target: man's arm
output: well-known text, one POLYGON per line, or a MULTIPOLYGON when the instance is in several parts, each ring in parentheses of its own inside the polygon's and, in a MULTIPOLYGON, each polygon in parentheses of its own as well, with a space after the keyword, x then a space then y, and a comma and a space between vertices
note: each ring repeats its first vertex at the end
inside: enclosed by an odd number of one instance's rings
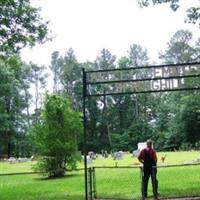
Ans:
POLYGON ((138 157, 139 163, 140 161, 143 165, 144 161, 144 160, 138 157))
POLYGON ((143 164, 144 162, 144 151, 142 150, 139 155, 138 158, 139 162, 143 164))
POLYGON ((154 159, 157 165, 157 154, 155 150, 154 151, 154 159))

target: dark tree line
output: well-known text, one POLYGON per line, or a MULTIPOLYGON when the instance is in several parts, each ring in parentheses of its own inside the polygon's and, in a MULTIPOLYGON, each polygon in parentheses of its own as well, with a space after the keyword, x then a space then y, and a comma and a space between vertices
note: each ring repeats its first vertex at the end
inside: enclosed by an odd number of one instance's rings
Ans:
MULTIPOLYGON (((52 53, 51 62, 50 66, 39 66, 33 63, 24 63, 20 57, 20 49, 26 46, 32 46, 39 42, 43 42, 49 39, 48 23, 43 21, 39 14, 39 10, 32 7, 29 0, 3 0, 0 4, 0 106, 0 152, 1 156, 30 156, 35 151, 35 147, 30 136, 30 128, 34 125, 41 124, 41 115, 44 102, 44 94, 48 91, 47 86, 52 88, 53 93, 59 96, 67 97, 70 99, 73 110, 82 111, 82 68, 89 70, 123 68, 143 66, 151 65, 148 54, 146 49, 137 44, 132 44, 126 56, 118 59, 107 49, 103 49, 94 61, 82 63, 78 62, 73 49, 67 50, 64 56, 57 51, 52 53), (47 68, 51 69, 53 76, 53 81, 51 81, 47 68)), ((110 150, 120 150, 131 151, 136 148, 137 143, 145 140, 151 137, 155 142, 156 147, 160 150, 195 148, 199 146, 200 142, 200 100, 199 91, 187 91, 183 92, 129 95, 91 98, 87 101, 86 109, 87 113, 87 122, 88 150, 101 151, 101 149, 110 150)), ((189 62, 200 61, 200 38, 196 42, 192 42, 192 32, 185 30, 181 30, 176 32, 170 40, 166 49, 159 53, 160 57, 160 63, 166 64, 175 63, 185 63, 189 62)), ((199 19, 199 8, 191 7, 188 11, 189 22, 197 22, 199 19)), ((171 2, 171 6, 175 11, 179 5, 179 1, 151 1, 155 4, 166 2, 171 2)), ((189 85, 193 84, 200 85, 199 80, 193 81, 184 83, 189 85)), ((83 137, 79 137, 79 149, 82 150, 83 141, 83 137)), ((147 6, 150 0, 144 0, 143 5, 147 6)), ((105 74, 103 78, 107 80, 108 76, 105 74)))
MULTIPOLYGON (((137 147, 137 143, 145 140, 150 137, 155 140, 157 148, 161 150, 165 150, 194 147, 200 140, 200 135, 199 131, 200 126, 199 99, 199 91, 187 91, 183 92, 177 92, 153 94, 141 94, 92 98, 87 101, 87 124, 88 150, 101 151, 101 149, 112 150, 122 150, 131 151, 137 147)), ((33 153, 34 147, 29 136, 29 130, 31 126, 40 122, 41 107, 43 106, 44 94, 48 91, 47 84, 51 82, 47 72, 47 67, 37 65, 32 63, 28 64, 22 62, 18 56, 12 57, 1 60, 0 76, 1 76, 0 82, 1 92, 0 96, 1 124, 0 128, 1 140, 1 154, 8 155, 25 156, 29 156, 33 153)), ((127 52, 127 56, 119 59, 119 60, 106 49, 102 50, 94 62, 79 63, 72 48, 67 50, 64 56, 56 51, 52 53, 51 63, 49 67, 53 75, 53 80, 51 84, 53 93, 61 96, 68 97, 72 103, 72 108, 77 111, 82 111, 82 68, 89 70, 123 68, 143 66, 150 65, 147 50, 137 44, 133 44, 127 52)), ((200 51, 199 40, 192 44, 192 32, 181 30, 176 32, 168 44, 168 48, 160 53, 161 63, 167 64, 174 63, 183 63, 199 61, 200 51)), ((80 138, 79 145, 79 149, 82 150, 83 138, 80 138)), ((105 73, 103 79, 108 79, 105 73)))
MULTIPOLYGON (((156 141, 157 148, 161 150, 166 150, 195 147, 198 143, 199 139, 199 135, 198 131, 199 125, 199 116, 198 111, 193 110, 194 106, 198 107, 199 91, 189 92, 178 92, 154 94, 144 94, 90 98, 87 102, 87 122, 88 150, 100 151, 101 149, 112 150, 132 150, 136 148, 137 143, 145 140, 150 137, 156 141), (190 115, 186 115, 186 109, 189 114, 190 115), (197 128, 192 128, 194 126, 197 128)), ((75 109, 81 110, 82 80, 81 69, 83 67, 87 70, 109 69, 134 67, 150 65, 147 50, 137 44, 133 44, 128 51, 127 56, 119 59, 119 60, 106 49, 102 50, 94 62, 78 63, 72 49, 68 50, 64 57, 57 52, 52 53, 52 64, 51 68, 55 68, 55 62, 57 71, 54 75, 54 88, 59 88, 56 93, 67 95, 71 98, 75 109)), ((164 51, 160 52, 160 59, 162 64, 185 63, 199 61, 199 40, 192 44, 192 33, 186 30, 181 30, 176 32, 168 43, 168 48, 164 51)), ((107 80, 109 75, 104 74, 102 79, 107 80)), ((82 140, 79 147, 82 148, 82 140)), ((102 88, 95 88, 97 90, 102 88)))

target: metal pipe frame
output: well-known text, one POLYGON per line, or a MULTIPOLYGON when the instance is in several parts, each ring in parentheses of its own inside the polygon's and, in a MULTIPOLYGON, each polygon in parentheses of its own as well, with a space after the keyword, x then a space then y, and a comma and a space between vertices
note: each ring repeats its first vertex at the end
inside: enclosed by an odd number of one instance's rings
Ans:
POLYGON ((92 96, 98 96, 119 95, 124 95, 128 94, 129 95, 133 94, 148 93, 168 92, 177 91, 199 90, 200 90, 200 87, 186 88, 179 88, 163 90, 157 90, 137 91, 128 92, 114 93, 105 93, 93 94, 91 95, 87 93, 87 85, 104 84, 120 83, 129 82, 133 82, 146 81, 157 80, 179 78, 189 78, 193 77, 195 78, 200 77, 200 74, 194 75, 189 75, 179 76, 169 77, 149 78, 141 79, 129 80, 125 80, 107 81, 91 82, 87 82, 87 74, 91 73, 108 72, 122 71, 127 70, 127 71, 134 70, 151 69, 149 68, 156 69, 154 68, 174 67, 189 66, 193 66, 197 65, 200 66, 200 62, 195 62, 191 63, 183 63, 173 64, 149 66, 134 67, 126 68, 120 68, 101 70, 95 70, 85 71, 84 67, 82 70, 83 80, 82 78, 83 84, 83 120, 84 140, 83 144, 84 148, 84 162, 85 182, 85 200, 88 200, 88 186, 87 182, 88 178, 87 165, 87 141, 86 114, 86 99, 92 96))

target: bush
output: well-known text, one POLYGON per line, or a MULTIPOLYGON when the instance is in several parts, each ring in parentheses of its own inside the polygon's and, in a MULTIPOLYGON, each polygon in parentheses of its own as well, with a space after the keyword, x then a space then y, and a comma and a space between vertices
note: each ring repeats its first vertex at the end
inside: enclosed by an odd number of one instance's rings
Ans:
POLYGON ((77 150, 77 137, 82 131, 82 125, 80 115, 76 112, 71 109, 70 106, 69 100, 64 98, 60 96, 52 95, 47 95, 45 102, 44 109, 41 116, 40 124, 35 125, 32 130, 33 139, 37 147, 37 152, 42 158, 38 162, 34 169, 42 172, 49 177, 59 177, 64 175, 66 170, 66 166, 71 169, 76 166, 76 162, 79 158, 77 150))

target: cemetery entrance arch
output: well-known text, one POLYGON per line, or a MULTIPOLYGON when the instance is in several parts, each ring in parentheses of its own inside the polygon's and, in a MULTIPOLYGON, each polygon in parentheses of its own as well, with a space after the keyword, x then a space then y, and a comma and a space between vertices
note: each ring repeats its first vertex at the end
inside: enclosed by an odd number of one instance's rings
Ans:
POLYGON ((86 101, 91 97, 97 96, 120 95, 148 93, 167 92, 175 91, 198 90, 200 89, 200 83, 199 79, 200 75, 200 63, 185 63, 181 64, 177 64, 146 66, 126 68, 120 68, 100 70, 90 71, 86 71, 83 68, 83 114, 84 136, 84 157, 85 179, 85 199, 88 200, 88 186, 87 182, 88 178, 87 167, 87 145, 86 114, 86 101))

